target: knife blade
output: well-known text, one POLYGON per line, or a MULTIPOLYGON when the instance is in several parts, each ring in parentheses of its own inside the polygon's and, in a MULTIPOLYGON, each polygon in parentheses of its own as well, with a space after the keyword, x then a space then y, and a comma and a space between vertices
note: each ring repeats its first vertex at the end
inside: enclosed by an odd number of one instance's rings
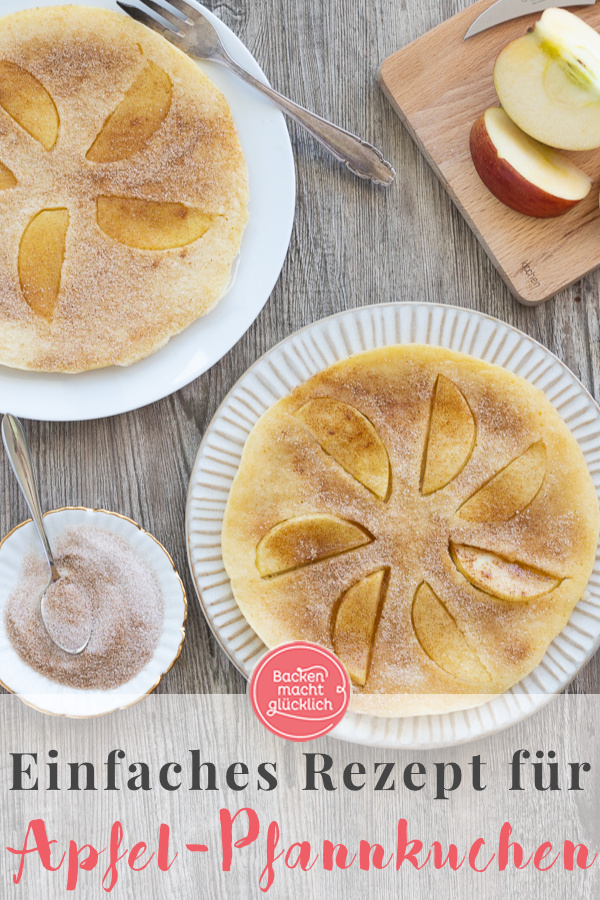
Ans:
POLYGON ((564 7, 593 5, 597 0, 497 0, 474 21, 466 33, 464 40, 501 23, 553 7, 564 7))

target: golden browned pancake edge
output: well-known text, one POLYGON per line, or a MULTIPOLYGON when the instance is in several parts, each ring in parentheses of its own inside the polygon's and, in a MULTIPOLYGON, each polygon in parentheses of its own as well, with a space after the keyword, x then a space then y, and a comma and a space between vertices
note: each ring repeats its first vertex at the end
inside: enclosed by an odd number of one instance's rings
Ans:
POLYGON ((268 647, 297 638, 314 641, 335 651, 348 668, 353 681, 352 710, 387 716, 435 713, 474 706, 510 688, 535 668, 583 594, 593 567, 598 541, 599 518, 597 496, 582 452, 570 431, 541 391, 504 369, 461 354, 427 346, 391 346, 351 357, 314 376, 268 410, 254 427, 248 439, 228 499, 222 531, 222 554, 236 600, 247 621, 268 647))

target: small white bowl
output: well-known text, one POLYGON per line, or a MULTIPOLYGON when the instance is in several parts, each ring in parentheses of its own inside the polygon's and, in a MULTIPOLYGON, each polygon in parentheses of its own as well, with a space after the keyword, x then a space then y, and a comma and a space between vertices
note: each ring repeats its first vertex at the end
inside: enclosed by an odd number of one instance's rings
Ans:
POLYGON ((51 681, 27 665, 13 648, 6 633, 4 612, 8 599, 17 586, 24 559, 34 549, 41 551, 39 538, 31 519, 17 526, 0 542, 0 683, 8 690, 17 695, 27 704, 42 712, 55 715, 86 718, 106 714, 132 705, 154 690, 178 658, 183 644, 187 614, 187 600, 184 587, 168 552, 155 538, 130 519, 117 513, 96 509, 70 507, 47 512, 43 518, 51 545, 69 526, 90 525, 110 531, 126 540, 137 553, 141 555, 156 574, 165 602, 163 629, 152 658, 136 676, 118 688, 107 690, 91 690, 77 689, 51 681))

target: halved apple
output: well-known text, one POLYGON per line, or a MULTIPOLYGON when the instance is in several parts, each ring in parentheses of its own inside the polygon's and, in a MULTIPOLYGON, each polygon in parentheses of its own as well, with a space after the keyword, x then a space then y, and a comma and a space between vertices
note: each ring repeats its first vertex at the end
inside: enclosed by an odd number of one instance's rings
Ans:
POLYGON ((473 125, 470 141, 471 156, 479 176, 491 192, 506 205, 524 214, 537 217, 553 217, 563 214, 587 196, 592 186, 592 180, 561 153, 544 145, 525 134, 501 108, 489 108, 473 125))
POLYGON ((552 8, 545 11, 533 29, 504 48, 496 60, 494 72, 495 87, 502 106, 510 118, 530 136, 550 146, 562 149, 585 150, 600 147, 600 34, 581 19, 565 10, 552 8))

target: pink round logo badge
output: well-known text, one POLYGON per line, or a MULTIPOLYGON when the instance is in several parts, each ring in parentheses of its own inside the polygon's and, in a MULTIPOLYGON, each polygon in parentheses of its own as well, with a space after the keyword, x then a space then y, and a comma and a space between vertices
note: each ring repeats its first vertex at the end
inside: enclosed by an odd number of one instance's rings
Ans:
POLYGON ((252 673, 249 690, 251 702, 255 713, 264 726, 279 737, 298 742, 317 738, 331 731, 342 719, 348 707, 351 689, 350 681, 347 671, 332 652, 314 643, 299 641, 280 645, 266 653, 252 673))

